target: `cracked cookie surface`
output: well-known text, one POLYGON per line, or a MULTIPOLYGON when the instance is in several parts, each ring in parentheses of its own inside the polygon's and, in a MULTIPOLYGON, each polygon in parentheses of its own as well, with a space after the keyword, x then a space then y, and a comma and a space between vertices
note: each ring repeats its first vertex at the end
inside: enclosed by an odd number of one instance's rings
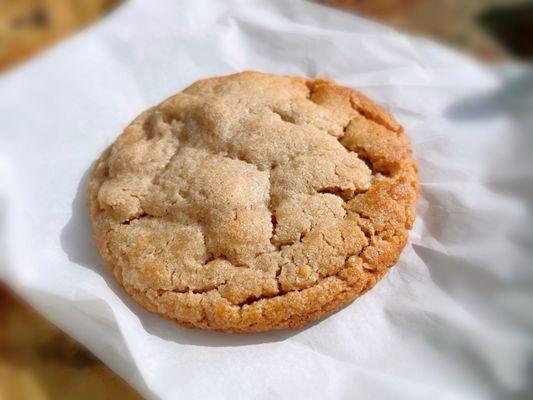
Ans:
POLYGON ((370 289, 397 260, 407 240, 407 233, 413 222, 418 191, 417 172, 410 145, 401 127, 388 113, 356 91, 338 86, 331 80, 276 76, 255 72, 237 74, 198 81, 181 92, 142 114, 131 123, 95 164, 88 186, 88 198, 96 245, 105 262, 128 293, 146 308, 186 326, 232 332, 250 332, 281 328, 297 328, 338 308, 370 289))

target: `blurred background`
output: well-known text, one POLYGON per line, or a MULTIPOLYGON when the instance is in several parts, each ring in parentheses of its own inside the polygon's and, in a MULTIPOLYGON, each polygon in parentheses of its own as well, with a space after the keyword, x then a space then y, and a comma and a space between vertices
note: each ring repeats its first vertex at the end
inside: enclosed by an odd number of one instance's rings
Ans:
MULTIPOLYGON (((141 397, 121 379, 84 348, 45 320, 0 283, 0 399, 137 399, 141 397)), ((528 63, 533 59, 533 0, 314 0, 323 5, 362 15, 405 32, 433 39, 474 57, 482 62, 500 66, 528 63)), ((53 44, 102 18, 121 4, 123 0, 0 0, 0 77, 53 44)))

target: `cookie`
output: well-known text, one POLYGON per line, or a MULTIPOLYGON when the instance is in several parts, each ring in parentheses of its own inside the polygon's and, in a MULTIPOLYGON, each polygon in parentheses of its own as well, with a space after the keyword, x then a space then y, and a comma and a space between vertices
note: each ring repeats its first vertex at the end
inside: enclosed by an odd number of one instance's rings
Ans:
POLYGON ((128 293, 145 308, 188 327, 234 332, 250 332, 284 328, 298 328, 339 308, 371 288, 397 260, 408 238, 408 231, 415 217, 415 205, 418 193, 417 169, 407 137, 392 116, 357 91, 338 86, 332 80, 277 76, 256 72, 245 72, 199 81, 137 117, 95 163, 88 186, 88 198, 96 245, 105 262, 128 293))

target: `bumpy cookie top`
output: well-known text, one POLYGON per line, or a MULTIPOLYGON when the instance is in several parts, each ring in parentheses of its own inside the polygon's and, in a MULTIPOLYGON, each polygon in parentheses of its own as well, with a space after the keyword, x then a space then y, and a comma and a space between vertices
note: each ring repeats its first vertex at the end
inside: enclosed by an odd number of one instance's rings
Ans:
POLYGON ((299 326, 340 306, 370 287, 396 260, 405 243, 407 230, 412 223, 417 192, 416 169, 408 142, 401 128, 392 117, 356 91, 337 86, 330 80, 280 77, 255 72, 247 72, 224 77, 202 80, 139 116, 101 157, 93 172, 88 191, 96 244, 106 262, 129 293, 148 308, 185 325, 231 331, 252 331, 299 326))

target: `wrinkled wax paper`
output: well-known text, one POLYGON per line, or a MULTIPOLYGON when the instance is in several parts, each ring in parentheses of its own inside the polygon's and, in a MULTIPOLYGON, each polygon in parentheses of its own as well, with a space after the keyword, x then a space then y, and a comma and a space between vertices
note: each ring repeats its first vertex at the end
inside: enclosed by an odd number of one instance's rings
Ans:
POLYGON ((305 1, 247 1, 231 0, 153 1, 130 0, 105 19, 0 78, 0 276, 49 319, 77 339, 148 398, 189 399, 526 399, 533 391, 533 264, 532 219, 533 181, 531 111, 519 97, 529 79, 518 78, 511 84, 484 66, 429 41, 409 37, 367 20, 305 1), (94 250, 84 202, 84 189, 90 165, 136 115, 200 78, 248 69, 308 76, 330 76, 342 84, 358 88, 391 111, 404 126, 411 139, 420 168, 421 192, 416 223, 399 262, 373 290, 332 316, 301 330, 244 335, 232 335, 186 329, 142 309, 121 290, 94 250))

